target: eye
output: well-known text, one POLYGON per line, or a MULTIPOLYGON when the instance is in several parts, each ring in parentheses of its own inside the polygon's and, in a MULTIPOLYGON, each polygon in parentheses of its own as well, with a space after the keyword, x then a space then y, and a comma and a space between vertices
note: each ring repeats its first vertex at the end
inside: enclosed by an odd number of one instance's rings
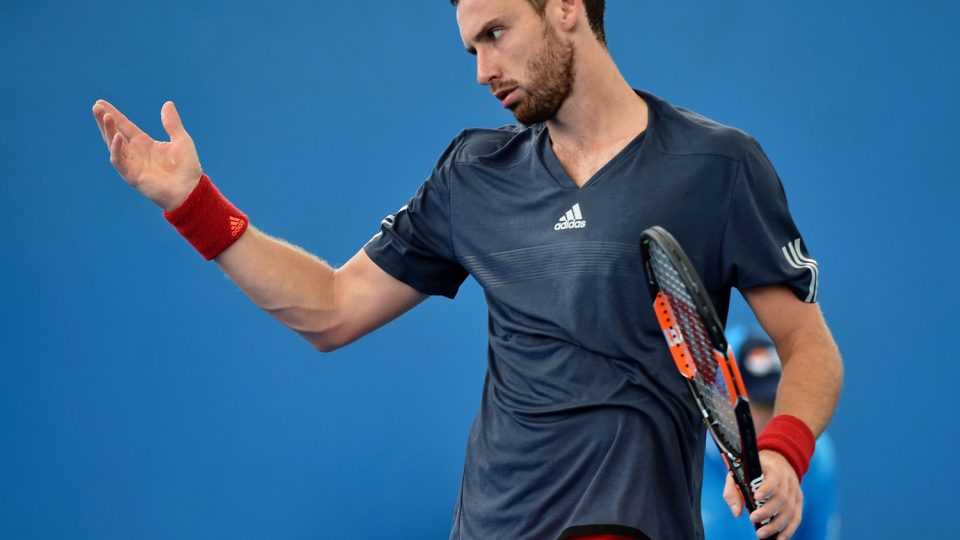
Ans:
POLYGON ((490 29, 487 33, 488 37, 492 40, 496 40, 500 37, 503 32, 503 27, 495 27, 490 29))

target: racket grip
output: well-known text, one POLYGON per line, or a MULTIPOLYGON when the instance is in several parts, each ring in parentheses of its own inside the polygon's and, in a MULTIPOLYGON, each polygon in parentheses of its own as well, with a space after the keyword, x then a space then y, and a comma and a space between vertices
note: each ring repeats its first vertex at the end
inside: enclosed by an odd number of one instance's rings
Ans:
MULTIPOLYGON (((746 506, 751 513, 764 504, 762 501, 757 501, 754 495, 764 478, 760 461, 756 438, 756 433, 749 407, 748 399, 741 395, 737 399, 734 411, 741 437, 741 444, 743 464, 746 474, 747 486, 741 486, 741 492, 746 488, 750 489, 747 493, 743 493, 746 506)), ((757 530, 771 520, 767 519, 754 525, 757 530)))

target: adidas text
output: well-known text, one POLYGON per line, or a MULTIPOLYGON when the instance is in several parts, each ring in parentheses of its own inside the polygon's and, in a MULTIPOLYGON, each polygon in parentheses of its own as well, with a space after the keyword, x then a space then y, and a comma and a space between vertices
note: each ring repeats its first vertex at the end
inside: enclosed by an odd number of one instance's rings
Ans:
POLYGON ((565 221, 555 224, 554 229, 559 231, 559 230, 579 228, 586 228, 586 220, 575 220, 573 221, 565 221))

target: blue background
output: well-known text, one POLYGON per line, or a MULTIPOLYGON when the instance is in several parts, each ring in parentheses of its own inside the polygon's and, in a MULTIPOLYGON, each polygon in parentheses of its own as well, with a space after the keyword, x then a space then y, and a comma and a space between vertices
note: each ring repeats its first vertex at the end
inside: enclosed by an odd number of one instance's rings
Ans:
MULTIPOLYGON (((424 2, 68 2, 0 0, 0 450, 0 538, 446 538, 459 483, 466 434, 478 403, 485 367, 485 310, 481 291, 471 279, 454 302, 435 299, 349 348, 324 356, 257 309, 211 263, 205 263, 112 169, 89 109, 97 98, 108 98, 155 137, 163 136, 158 114, 163 100, 174 99, 213 179, 258 227, 341 265, 375 232, 381 218, 406 202, 452 137, 465 126, 497 126, 513 120, 474 80, 474 64, 460 44, 452 8, 443 0, 424 2)), ((959 369, 951 336, 957 330, 956 225, 960 72, 956 1, 724 2, 610 0, 607 31, 612 52, 631 84, 750 132, 763 143, 784 180, 793 213, 822 269, 821 304, 847 362, 846 386, 831 430, 839 452, 844 537, 921 538, 953 531, 958 471, 952 400, 959 369)), ((749 320, 742 303, 734 307, 732 322, 749 320)))

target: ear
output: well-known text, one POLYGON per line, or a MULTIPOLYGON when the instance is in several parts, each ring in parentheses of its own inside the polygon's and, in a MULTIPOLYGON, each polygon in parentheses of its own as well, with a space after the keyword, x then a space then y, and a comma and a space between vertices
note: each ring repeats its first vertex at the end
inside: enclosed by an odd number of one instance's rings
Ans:
POLYGON ((585 15, 585 9, 582 0, 559 0, 560 26, 564 31, 569 32, 574 30, 585 15))

